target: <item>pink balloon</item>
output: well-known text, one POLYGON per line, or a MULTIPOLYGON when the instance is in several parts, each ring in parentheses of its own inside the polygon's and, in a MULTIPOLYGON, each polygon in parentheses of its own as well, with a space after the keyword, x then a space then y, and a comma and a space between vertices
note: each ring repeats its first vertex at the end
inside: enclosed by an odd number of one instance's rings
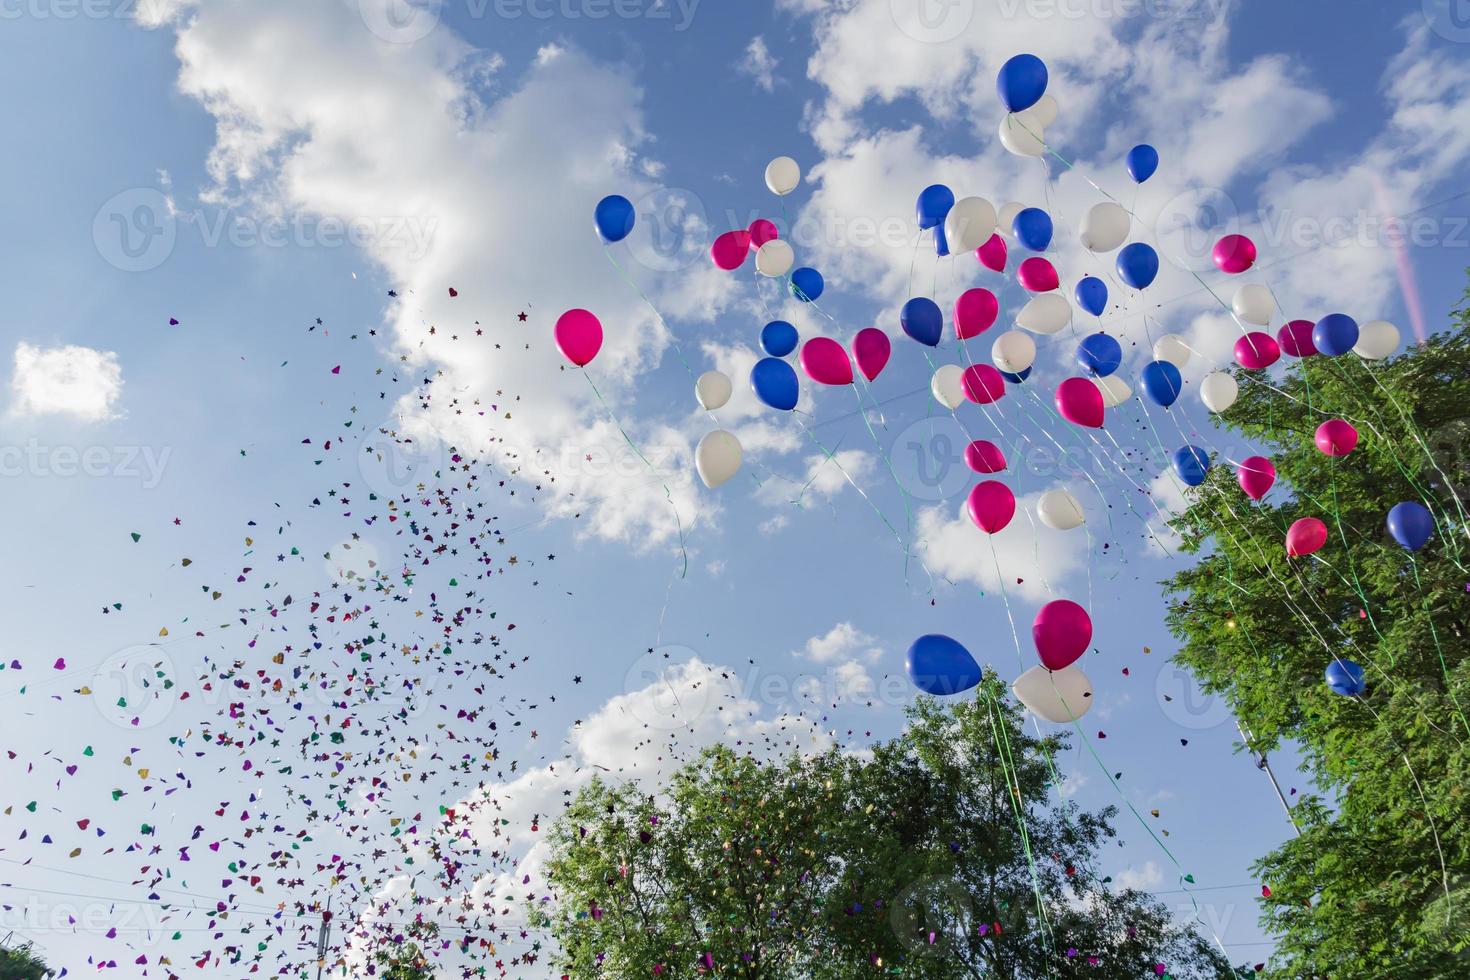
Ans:
POLYGON ((805 373, 814 381, 826 385, 837 386, 853 384, 854 379, 852 366, 847 353, 840 343, 828 337, 816 337, 805 342, 800 352, 799 361, 805 373))
POLYGON ((966 448, 964 456, 966 464, 972 471, 982 474, 990 474, 1002 471, 1006 468, 1006 461, 1003 451, 994 443, 984 440, 974 440, 966 448))
POLYGON ((1273 463, 1268 458, 1261 456, 1252 456, 1241 461, 1237 467, 1237 478, 1242 490, 1252 499, 1258 501, 1269 491, 1275 481, 1277 473, 1273 463))
POLYGON ((958 339, 964 340, 982 333, 995 323, 999 310, 998 300, 990 290, 980 287, 965 290, 955 302, 954 317, 958 339))
POLYGON ((964 370, 962 377, 962 385, 965 396, 970 401, 983 405, 995 402, 1005 394, 1005 382, 998 369, 988 364, 972 364, 964 370))
POLYGON ((1052 263, 1046 259, 1036 255, 1023 261, 1019 267, 1017 277, 1020 284, 1030 292, 1048 292, 1059 288, 1059 277, 1052 263))
POLYGON ((859 331, 852 343, 854 357, 862 374, 870 382, 876 379, 888 362, 891 351, 891 343, 887 333, 875 327, 869 327, 859 331))
POLYGON ((1349 423, 1340 419, 1333 419, 1320 424, 1315 433, 1315 442, 1318 449, 1326 455, 1336 457, 1345 456, 1352 452, 1358 442, 1359 436, 1357 430, 1349 423))
POLYGON ((1286 538, 1286 549, 1289 556, 1298 557, 1309 555, 1321 549, 1327 541, 1328 533, 1326 525, 1319 519, 1312 517, 1296 520, 1288 530, 1286 538))
POLYGON ((1087 611, 1080 605, 1070 600, 1060 599, 1049 602, 1040 609, 1033 623, 1033 639, 1042 665, 1049 670, 1061 670, 1078 660, 1090 645, 1093 633, 1093 626, 1087 611))
POLYGON ((1074 377, 1063 380, 1055 391, 1055 403, 1062 417, 1075 424, 1091 428, 1099 428, 1103 425, 1104 411, 1103 397, 1099 388, 1089 379, 1074 377))
POLYGON ((1314 323, 1309 320, 1293 320, 1281 327, 1276 336, 1283 352, 1293 357, 1302 358, 1312 356, 1318 353, 1312 338, 1314 323))
POLYGON ((779 235, 778 227, 768 219, 761 218, 753 221, 747 230, 749 238, 749 249, 753 251, 758 250, 760 246, 771 240, 777 239, 779 235))
POLYGON ((1016 504, 1012 491, 1003 483, 994 479, 977 484, 969 494, 967 507, 970 517, 977 527, 989 534, 994 534, 1005 528, 1013 518, 1016 504))
POLYGON ((742 229, 724 233, 717 237, 712 244, 710 250, 711 259, 718 268, 727 271, 732 271, 742 265, 750 250, 750 233, 742 229))
POLYGON ((977 260, 989 270, 1004 273, 1006 265, 1008 252, 1005 241, 998 233, 994 233, 988 241, 980 246, 976 251, 977 260))
POLYGON ((1259 331, 1253 331, 1240 338, 1236 343, 1234 349, 1235 358, 1240 365, 1248 370, 1260 370, 1268 367, 1278 360, 1281 352, 1278 342, 1267 333, 1259 331))
POLYGON ((1213 249, 1213 260, 1220 270, 1229 274, 1237 274, 1248 270, 1255 262, 1258 253, 1254 244, 1246 235, 1232 234, 1225 236, 1218 240, 1213 249))
POLYGON ((559 350, 569 361, 578 366, 584 366, 595 358, 600 349, 603 339, 602 326, 595 315, 584 309, 572 309, 563 313, 558 319, 554 328, 554 338, 559 350))

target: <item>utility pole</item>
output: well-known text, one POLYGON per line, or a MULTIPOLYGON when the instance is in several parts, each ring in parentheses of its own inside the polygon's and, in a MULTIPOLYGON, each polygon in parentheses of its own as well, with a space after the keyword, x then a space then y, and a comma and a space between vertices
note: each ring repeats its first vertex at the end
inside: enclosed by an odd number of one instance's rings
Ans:
POLYGON ((318 966, 317 973, 317 980, 321 980, 326 955, 328 951, 332 917, 331 908, 331 896, 329 895, 328 903, 320 924, 317 951, 318 966))
POLYGON ((1264 753, 1256 750, 1253 744, 1253 737, 1242 721, 1237 719, 1237 728, 1241 735, 1247 748, 1252 752, 1257 768, 1265 772, 1269 779, 1297 836, 1301 835, 1302 831, 1296 821, 1291 807, 1287 801, 1264 753))

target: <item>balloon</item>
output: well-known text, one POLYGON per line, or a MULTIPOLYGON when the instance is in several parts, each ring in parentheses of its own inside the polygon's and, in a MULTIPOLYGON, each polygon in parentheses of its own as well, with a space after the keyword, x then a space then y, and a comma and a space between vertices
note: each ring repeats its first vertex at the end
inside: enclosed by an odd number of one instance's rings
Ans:
POLYGON ((1115 374, 1104 377, 1095 377, 1091 379, 1101 394, 1106 408, 1114 408, 1129 400, 1133 393, 1131 387, 1115 374))
POLYGON ((554 327, 554 340, 561 353, 576 366, 584 366, 595 358, 603 342, 603 329, 597 317, 585 309, 571 309, 561 314, 554 327))
POLYGON ((1155 250, 1144 242, 1134 242, 1124 247, 1116 258, 1116 267, 1119 277, 1130 287, 1141 290, 1148 287, 1156 278, 1159 268, 1159 259, 1155 250))
POLYGON ((927 346, 934 347, 938 345, 941 339, 943 330, 943 319, 941 310, 934 301, 926 297, 915 297, 906 302, 901 310, 901 324, 905 332, 913 339, 927 346))
POLYGON ((1033 714, 1051 723, 1068 724, 1078 720, 1088 712, 1094 701, 1091 682, 1077 666, 1073 665, 1057 671, 1051 671, 1042 666, 1034 666, 1023 673, 1012 685, 1012 689, 1019 701, 1033 714))
POLYGON ((988 289, 978 287, 965 290, 956 301, 954 309, 954 320, 957 337, 962 340, 968 339, 981 333, 993 325, 997 317, 999 308, 996 296, 988 289))
POLYGON ((970 518, 977 527, 988 534, 994 534, 1005 528, 1013 518, 1016 505, 1015 497, 1009 487, 997 480, 989 480, 977 484, 969 494, 967 507, 970 518))
POLYGON ((824 290, 824 279, 817 270, 807 267, 803 267, 794 270, 790 277, 790 286, 793 296, 803 302, 810 302, 819 298, 824 290))
POLYGON ((1277 339, 1281 350, 1292 357, 1305 358, 1318 353, 1312 339, 1314 325, 1312 321, 1302 320, 1293 320, 1282 326, 1278 332, 1277 339))
POLYGON ((1203 449, 1193 446, 1184 446, 1175 452, 1172 458, 1173 467, 1182 482, 1191 487, 1198 486, 1205 481, 1210 465, 1207 453, 1203 449))
POLYGON ((774 409, 788 411, 795 407, 799 399, 799 383, 796 373, 789 363, 777 357, 767 357, 758 361, 752 369, 750 381, 754 392, 763 403, 774 409))
POLYGON ((965 397, 974 403, 983 405, 995 402, 1005 394, 1005 383, 999 371, 990 365, 982 364, 972 364, 963 371, 962 384, 965 397))
POLYGON ((1325 673, 1326 683, 1332 692, 1342 696, 1353 697, 1361 695, 1366 688, 1366 683, 1363 668, 1355 662, 1347 659, 1336 659, 1328 664, 1325 673))
POLYGON ((1334 457, 1345 456, 1352 452, 1358 442, 1359 436, 1357 430, 1349 423, 1341 419, 1332 419, 1322 423, 1316 430, 1314 439, 1318 449, 1326 455, 1334 457))
POLYGON ((945 238, 950 249, 955 252, 973 251, 982 245, 995 233, 997 217, 993 205, 986 199, 972 196, 958 200, 946 215, 943 226, 945 238))
POLYGON ((1145 366, 1141 374, 1141 384, 1145 393, 1160 406, 1168 408, 1177 400, 1182 390, 1182 377, 1178 367, 1167 361, 1155 360, 1145 366))
POLYGON ((1014 218, 1011 226, 1015 237, 1018 242, 1032 251, 1044 252, 1050 244, 1053 234, 1053 223, 1046 211, 1032 206, 1020 211, 1014 218))
POLYGON ((998 336, 992 348, 992 361, 1000 370, 1015 374, 1029 369, 1034 362, 1036 355, 1036 344, 1029 335, 1021 331, 1011 330, 998 336))
POLYGON ((997 212, 997 234, 1004 236, 1012 235, 1014 231, 1014 224, 1016 218, 1026 207, 1018 202, 1011 201, 1004 204, 997 212))
POLYGON ((1002 377, 1008 382, 1014 384, 1019 384, 1025 381, 1029 377, 1032 372, 1032 368, 1028 367, 1020 372, 1013 372, 1001 371, 1002 377))
POLYGON ((1190 355, 1190 349, 1179 335, 1168 334, 1160 337, 1154 344, 1153 353, 1156 360, 1170 363, 1181 369, 1188 362, 1190 355))
POLYGON ((974 440, 966 448, 964 455, 966 465, 974 472, 982 474, 990 474, 1003 471, 1006 467, 1006 461, 1003 451, 994 443, 984 440, 974 440))
POLYGON ((1044 94, 1029 111, 1042 126, 1048 126, 1055 121, 1059 113, 1059 106, 1055 98, 1049 94, 1044 94))
POLYGON ((854 358, 860 371, 869 382, 873 381, 885 367, 891 352, 891 344, 887 334, 875 327, 861 329, 855 337, 852 344, 854 358))
POLYGON ((1085 516, 1081 506, 1074 496, 1064 489, 1057 488, 1047 491, 1041 495, 1036 506, 1037 513, 1043 524, 1056 530, 1068 530, 1076 528, 1085 522, 1085 516))
POLYGON ((1238 234, 1230 234, 1219 239, 1214 246, 1212 253, 1214 263, 1223 272, 1230 274, 1239 274, 1251 268, 1257 257, 1256 245, 1248 237, 1238 234))
POLYGON ((947 186, 940 184, 933 184, 921 191, 916 204, 917 221, 920 229, 925 230, 942 226, 945 218, 955 203, 955 196, 947 186))
POLYGON ((945 227, 941 224, 934 229, 935 247, 936 255, 940 257, 948 256, 950 251, 947 239, 945 235, 945 227))
POLYGON ((711 245, 710 255, 715 266, 725 271, 732 271, 740 267, 749 254, 750 248, 749 232, 745 230, 727 231, 718 236, 711 245))
POLYGON ((770 161, 765 170, 765 181, 768 188, 777 196, 784 196, 790 193, 798 186, 801 175, 800 169, 795 160, 788 156, 781 156, 770 161))
POLYGON ((751 250, 756 250, 762 245, 769 241, 779 238, 779 231, 775 223, 768 219, 760 218, 752 222, 747 230, 749 237, 751 250))
POLYGON ((1266 286, 1253 283, 1242 286, 1238 289, 1232 301, 1232 306, 1235 316, 1244 322, 1260 325, 1269 325, 1275 306, 1274 296, 1266 286))
POLYGON ((1387 527, 1393 538, 1403 547, 1411 551, 1418 551, 1424 546, 1432 535, 1435 528, 1435 521, 1430 511, 1419 502, 1407 501, 1395 505, 1389 512, 1387 519, 1387 527))
POLYGON ((1034 333, 1048 335, 1056 333, 1065 327, 1071 320, 1071 308, 1065 297, 1057 291, 1036 294, 1019 312, 1016 317, 1017 325, 1034 333))
POLYGON ((728 376, 717 370, 705 371, 697 380, 695 390, 697 400, 705 411, 716 411, 728 403, 733 391, 732 382, 728 376))
POLYGON ((1005 241, 999 234, 995 234, 976 250, 976 256, 978 261, 987 268, 996 272, 1004 272, 1006 266, 1008 251, 1005 241))
POLYGON ((1234 404, 1238 397, 1239 391, 1238 384, 1230 374, 1223 372, 1212 372, 1203 379, 1200 386, 1200 396, 1207 409, 1216 414, 1224 412, 1234 404))
POLYGON ((795 256, 791 245, 780 239, 773 239, 760 246, 756 253, 756 269, 761 275, 772 278, 778 278, 789 272, 794 264, 795 256))
POLYGON ((743 450, 737 437, 726 430, 715 430, 705 435, 697 445, 695 455, 696 469, 701 479, 708 488, 714 489, 726 482, 738 472, 743 458, 743 450))
POLYGON ((1148 144, 1140 144, 1133 147, 1127 155, 1126 160, 1127 169, 1131 177, 1136 183, 1141 184, 1149 179, 1156 172, 1159 162, 1159 155, 1156 149, 1148 144))
POLYGON ((1251 456, 1241 461, 1237 468, 1237 480, 1242 490, 1253 500, 1259 501, 1270 489, 1276 478, 1276 470, 1273 463, 1268 458, 1261 456, 1251 456))
POLYGON ((1023 261, 1018 269, 1017 278, 1022 287, 1031 292, 1040 293, 1050 292, 1059 288, 1059 277, 1053 265, 1045 257, 1033 256, 1023 261))
POLYGON ((1104 377, 1113 374, 1121 364, 1123 353, 1119 341, 1106 333, 1100 332, 1086 336, 1079 344, 1076 351, 1076 359, 1083 369, 1095 376, 1104 377))
POLYGON ((1046 151, 1044 125, 1037 114, 1033 112, 1022 112, 1001 117, 998 134, 1003 147, 1010 153, 1021 156, 1039 157, 1046 151))
POLYGON ((1035 105, 1045 92, 1048 82, 1047 68, 1041 59, 1031 54, 1019 54, 1007 60, 1002 66, 997 76, 997 91, 1003 105, 1012 113, 1021 112, 1035 105))
POLYGON ((1103 425, 1104 405, 1102 394, 1096 385, 1083 377, 1066 378, 1057 388, 1055 394, 1055 403, 1062 417, 1074 424, 1092 428, 1099 428, 1103 425))
POLYGON ((1253 331, 1240 338, 1234 346, 1234 355, 1237 362, 1248 370, 1259 370, 1267 368, 1278 360, 1281 352, 1279 344, 1270 334, 1260 331, 1253 331))
POLYGON ((1079 234, 1081 244, 1090 251, 1096 253, 1110 252, 1126 242, 1131 226, 1130 214, 1120 205, 1110 200, 1094 205, 1085 215, 1079 234))
POLYGON ((1360 335, 1359 327, 1355 320, 1345 314, 1333 313, 1319 320, 1314 327, 1312 337, 1315 348, 1321 353, 1328 356, 1338 356, 1352 350, 1360 335))
POLYGON ((594 212, 594 227, 603 241, 610 244, 620 241, 630 234, 635 224, 636 214, 632 201, 621 195, 610 195, 603 198, 596 206, 594 212))
POLYGON ((799 340, 799 335, 793 324, 783 320, 774 320, 767 323, 762 329, 760 335, 760 345, 767 354, 773 357, 785 357, 795 350, 799 340))
POLYGON ((1286 538, 1286 548, 1288 556, 1297 557, 1309 555, 1317 551, 1325 545, 1328 535, 1327 527, 1321 520, 1313 517, 1300 518, 1289 527, 1286 538))
POLYGON ((854 380, 852 365, 845 348, 838 341, 825 337, 818 337, 808 340, 802 347, 799 360, 806 375, 817 383, 832 386, 851 385, 854 380))
POLYGON ((1398 346, 1400 339, 1399 330, 1391 323, 1381 320, 1375 320, 1362 325, 1357 341, 1352 350, 1363 359, 1374 360, 1388 357, 1398 346))
POLYGON ((946 364, 937 368, 931 379, 931 392, 936 400, 952 411, 958 408, 965 400, 963 381, 963 371, 958 365, 946 364))
POLYGON ((1094 316, 1101 316, 1106 308, 1108 296, 1106 284, 1101 280, 1091 275, 1080 280, 1075 287, 1074 296, 1079 306, 1094 316))
POLYGON ((943 634, 927 634, 916 639, 907 651, 906 662, 907 671, 914 685, 925 693, 936 696, 957 694, 976 687, 982 679, 981 669, 971 654, 958 642, 943 634))
POLYGON ((1047 603, 1039 611, 1033 623, 1033 639, 1042 665, 1051 671, 1063 670, 1081 657, 1091 643, 1093 628, 1090 616, 1082 606, 1070 600, 1058 599, 1047 603))

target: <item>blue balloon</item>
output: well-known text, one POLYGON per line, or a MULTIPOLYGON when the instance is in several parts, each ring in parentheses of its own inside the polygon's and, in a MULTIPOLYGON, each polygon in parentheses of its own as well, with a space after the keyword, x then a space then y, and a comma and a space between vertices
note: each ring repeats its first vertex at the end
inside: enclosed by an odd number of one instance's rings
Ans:
POLYGON ((925 188, 920 192, 916 206, 917 219, 920 229, 940 227, 955 202, 955 195, 946 185, 934 184, 925 188))
POLYGON ((934 227, 936 255, 940 257, 948 256, 950 253, 945 233, 943 223, 934 227))
POLYGON ((1366 688, 1366 683, 1363 668, 1354 661, 1343 659, 1335 659, 1326 668, 1325 677, 1328 687, 1335 693, 1342 696, 1355 697, 1363 693, 1366 688))
POLYGON ((904 330, 911 338, 927 346, 934 347, 938 345, 941 339, 943 330, 943 315, 938 305, 932 300, 926 297, 915 297, 906 302, 901 311, 901 323, 904 330))
POLYGON ((1411 551, 1418 551, 1424 546, 1432 535, 1435 528, 1435 521, 1430 511, 1419 502, 1407 501, 1395 505, 1389 512, 1387 519, 1387 527, 1393 538, 1403 547, 1411 551))
POLYGON ((807 267, 802 267, 790 272, 790 287, 793 295, 800 301, 809 302, 813 301, 820 297, 824 289, 824 279, 817 270, 807 267))
POLYGON ((1351 351, 1359 338, 1359 326, 1353 318, 1345 314, 1333 313, 1324 317, 1315 324, 1312 333, 1313 343, 1319 353, 1330 356, 1337 356, 1351 351))
POLYGON ((1115 372, 1121 364, 1123 354, 1121 345, 1117 339, 1099 331, 1086 337, 1079 343, 1076 353, 1076 359, 1085 370, 1098 377, 1105 377, 1115 372))
POLYGON ((1146 181, 1156 172, 1159 162, 1159 155, 1156 149, 1148 144, 1139 144, 1131 149, 1126 157, 1127 167, 1130 175, 1135 182, 1140 184, 1146 181))
POLYGON ((601 199, 594 210, 594 223, 596 231, 605 243, 614 243, 620 241, 628 236, 634 227, 636 216, 634 206, 626 197, 619 195, 610 195, 601 199))
POLYGON ((773 357, 785 357, 794 351, 799 341, 799 335, 793 324, 783 320, 774 320, 769 322, 762 328, 760 336, 760 345, 767 354, 773 357))
POLYGON ((1203 449, 1193 446, 1183 446, 1173 454, 1173 466, 1181 481, 1190 487, 1198 486, 1204 482, 1210 466, 1208 455, 1203 449))
POLYGON ((1154 280, 1159 270, 1159 259, 1155 250, 1146 243, 1134 242, 1121 249, 1116 260, 1116 267, 1119 277, 1132 288, 1139 289, 1147 288, 1154 280))
POLYGON ((1168 408, 1177 400, 1182 390, 1182 377, 1178 367, 1170 362, 1156 360, 1146 365, 1141 374, 1142 387, 1149 397, 1162 407, 1168 408))
POLYGON ((1075 297, 1079 306, 1094 316, 1101 316, 1106 307, 1108 296, 1107 285, 1101 280, 1092 276, 1087 276, 1079 281, 1075 289, 1075 297))
POLYGON ((1019 384, 1025 381, 1029 377, 1032 372, 1033 368, 1029 366, 1021 372, 1016 373, 1001 371, 1002 377, 1008 382, 1014 384, 1019 384))
POLYGON ((940 634, 927 634, 915 640, 907 652, 906 665, 911 681, 923 692, 933 695, 954 695, 976 687, 982 679, 981 668, 965 647, 950 637, 940 634))
POLYGON ((1004 62, 997 76, 997 92, 1002 102, 1010 113, 1020 112, 1036 104, 1045 92, 1048 84, 1048 71, 1043 61, 1033 54, 1019 54, 1004 62))
POLYGON ((1039 252, 1045 251, 1051 242, 1053 234, 1053 223, 1048 213, 1039 208, 1029 207, 1021 210, 1013 220, 1012 230, 1017 240, 1028 249, 1039 252))
POLYGON ((787 361, 774 357, 760 359, 753 367, 750 378, 752 387, 758 398, 767 405, 778 410, 788 411, 796 407, 799 397, 799 382, 795 371, 787 361))

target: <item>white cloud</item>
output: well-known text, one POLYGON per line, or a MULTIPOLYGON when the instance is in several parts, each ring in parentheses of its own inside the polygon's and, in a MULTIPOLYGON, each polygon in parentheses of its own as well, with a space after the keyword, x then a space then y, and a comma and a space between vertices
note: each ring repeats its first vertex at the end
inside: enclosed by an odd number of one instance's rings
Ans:
POLYGON ((1121 889, 1131 889, 1144 891, 1156 888, 1163 883, 1163 873, 1156 863, 1150 859, 1142 867, 1130 866, 1116 876, 1116 882, 1121 889))
POLYGON ((917 514, 918 553, 935 575, 971 582, 988 591, 998 591, 1002 581, 997 575, 997 558, 1007 593, 1036 601, 1048 599, 1070 576, 1084 569, 1087 558, 1087 538, 1083 530, 1055 531, 1031 519, 1040 492, 1016 498, 1017 513, 1009 525, 986 541, 986 535, 971 522, 962 503, 954 517, 949 517, 942 506, 928 507, 917 514))
POLYGON ((115 407, 123 385, 122 372, 115 353, 74 345, 43 348, 21 341, 15 348, 11 410, 21 416, 67 415, 86 422, 105 421, 116 417, 115 407))
POLYGON ((796 652, 795 656, 822 664, 858 659, 877 660, 882 652, 874 637, 856 628, 849 622, 842 622, 833 626, 827 633, 810 638, 802 649, 796 652))
POLYGON ((768 93, 773 91, 777 80, 775 72, 780 62, 771 54, 763 37, 758 35, 751 40, 742 57, 735 65, 738 71, 752 78, 757 86, 768 93))

